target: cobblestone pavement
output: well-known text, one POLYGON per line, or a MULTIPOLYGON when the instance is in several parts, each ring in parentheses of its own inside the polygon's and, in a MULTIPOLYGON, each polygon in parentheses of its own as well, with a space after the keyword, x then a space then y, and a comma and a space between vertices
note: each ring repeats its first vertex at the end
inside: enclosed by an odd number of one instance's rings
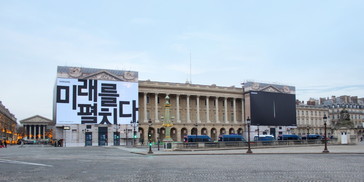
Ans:
MULTIPOLYGON (((202 154, 194 155, 141 155, 129 152, 133 150, 146 150, 146 148, 102 147, 82 147, 66 148, 44 147, 25 147, 11 146, 5 149, 0 149, 0 181, 157 181, 197 181, 202 182, 209 181, 364 181, 363 169, 364 155, 357 152, 348 152, 329 154, 320 154, 315 151, 306 154, 296 153, 277 152, 273 154, 267 153, 254 154, 236 153, 232 150, 219 154, 215 152, 206 155, 202 154)), ((292 151, 304 149, 289 148, 292 151)), ((160 151, 161 154, 169 152, 160 151)))

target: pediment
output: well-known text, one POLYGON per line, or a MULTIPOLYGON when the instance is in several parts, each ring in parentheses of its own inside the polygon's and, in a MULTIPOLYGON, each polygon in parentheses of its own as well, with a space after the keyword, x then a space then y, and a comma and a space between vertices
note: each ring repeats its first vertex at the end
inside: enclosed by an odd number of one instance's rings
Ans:
POLYGON ((278 93, 282 93, 279 89, 273 86, 268 86, 262 89, 261 90, 261 91, 270 92, 278 93))
POLYGON ((22 124, 36 124, 34 123, 41 124, 49 124, 53 123, 53 121, 44 117, 37 115, 35 116, 34 116, 24 119, 19 122, 22 124))
POLYGON ((96 73, 95 73, 84 77, 83 79, 101 80, 120 81, 125 81, 119 78, 119 77, 112 74, 106 71, 101 71, 96 73))

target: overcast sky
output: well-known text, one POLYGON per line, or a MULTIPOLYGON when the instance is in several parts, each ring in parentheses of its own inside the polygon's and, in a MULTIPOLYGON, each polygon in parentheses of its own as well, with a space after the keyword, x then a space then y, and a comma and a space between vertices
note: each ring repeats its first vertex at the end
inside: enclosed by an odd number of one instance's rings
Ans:
POLYGON ((0 78, 1 82, 0 101, 17 117, 18 121, 38 114, 52 119, 53 91, 58 66, 70 66, 138 71, 140 80, 184 83, 190 79, 195 84, 242 87, 241 82, 252 81, 290 85, 296 87, 296 99, 307 100, 311 97, 315 98, 345 95, 364 97, 363 69, 364 65, 364 1, 307 0, 301 1, 293 0, 211 1, 194 0, 174 1, 44 1, 12 1, 0 0, 0 78))

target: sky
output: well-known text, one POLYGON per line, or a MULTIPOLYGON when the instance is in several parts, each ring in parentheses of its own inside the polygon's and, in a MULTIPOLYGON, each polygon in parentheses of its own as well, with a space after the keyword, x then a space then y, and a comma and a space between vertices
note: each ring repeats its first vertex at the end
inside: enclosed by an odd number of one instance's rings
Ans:
POLYGON ((241 83, 251 81, 296 86, 296 99, 307 101, 310 98, 316 98, 346 95, 364 97, 363 69, 364 65, 364 0, 340 0, 264 0, 218 1, 210 0, 156 1, 118 1, 40 1, 12 1, 0 0, 0 100, 19 121, 35 115, 39 115, 52 119, 53 93, 56 78, 57 66, 68 66, 138 71, 140 80, 147 80, 178 83, 190 81, 194 84, 242 87, 241 83))

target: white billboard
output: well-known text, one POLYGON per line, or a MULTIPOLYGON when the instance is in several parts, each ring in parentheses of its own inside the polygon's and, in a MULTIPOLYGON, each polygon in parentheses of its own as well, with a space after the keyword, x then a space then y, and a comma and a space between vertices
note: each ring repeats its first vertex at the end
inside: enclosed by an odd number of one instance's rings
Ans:
POLYGON ((57 78, 55 94, 56 114, 56 122, 61 125, 64 124, 130 124, 131 121, 136 121, 138 117, 138 82, 109 81, 103 80, 93 80, 61 78, 57 78))

